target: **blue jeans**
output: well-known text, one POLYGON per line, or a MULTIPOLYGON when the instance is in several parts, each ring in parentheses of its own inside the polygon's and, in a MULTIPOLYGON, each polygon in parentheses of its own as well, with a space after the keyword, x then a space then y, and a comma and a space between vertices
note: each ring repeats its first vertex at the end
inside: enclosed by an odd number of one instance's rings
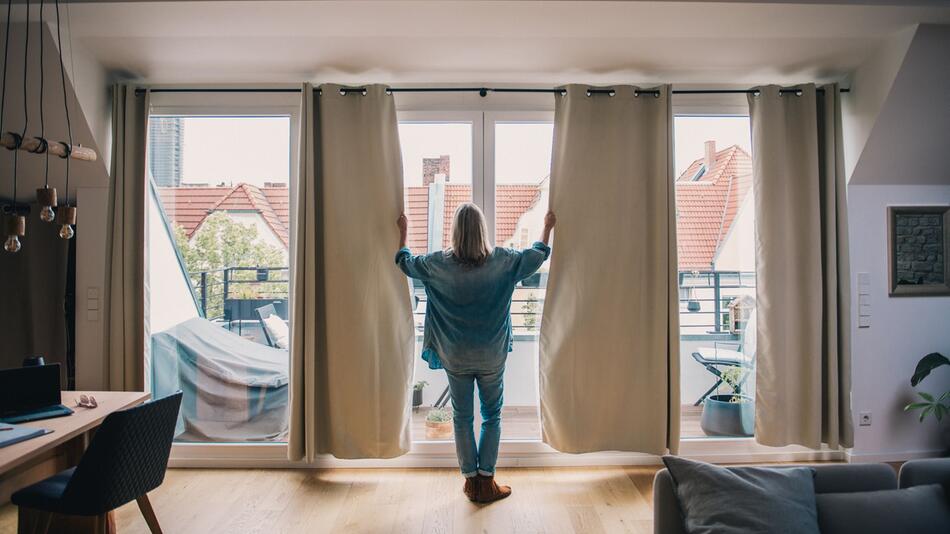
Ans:
POLYGON ((487 476, 493 476, 498 455, 501 432, 501 413, 503 402, 503 382, 504 368, 491 373, 455 374, 446 371, 448 379, 454 414, 454 426, 456 450, 458 459, 463 476, 470 477, 480 474, 487 476), (474 388, 477 384, 482 420, 481 433, 477 449, 474 435, 474 388))

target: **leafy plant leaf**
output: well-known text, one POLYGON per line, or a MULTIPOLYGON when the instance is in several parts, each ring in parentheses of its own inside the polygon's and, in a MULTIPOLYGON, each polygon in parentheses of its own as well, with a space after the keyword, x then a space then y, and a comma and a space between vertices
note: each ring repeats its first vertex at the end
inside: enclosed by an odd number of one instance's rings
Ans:
POLYGON ((935 401, 934 397, 930 394, 926 392, 918 392, 918 395, 930 403, 934 403, 935 401))
POLYGON ((919 420, 922 423, 926 416, 932 410, 934 406, 933 405, 929 405, 921 412, 919 420))
POLYGON ((917 365, 914 373, 911 379, 911 384, 914 388, 935 369, 944 365, 950 365, 950 359, 939 353, 934 352, 927 355, 920 360, 917 365))
POLYGON ((904 410, 907 411, 924 408, 931 405, 930 403, 924 402, 914 402, 916 403, 907 404, 909 405, 905 406, 904 410))

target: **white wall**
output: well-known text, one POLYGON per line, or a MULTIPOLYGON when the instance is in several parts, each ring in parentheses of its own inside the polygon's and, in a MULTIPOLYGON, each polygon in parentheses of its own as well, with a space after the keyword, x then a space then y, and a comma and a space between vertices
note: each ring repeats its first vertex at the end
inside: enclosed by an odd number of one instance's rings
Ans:
POLYGON ((738 213, 731 226, 718 252, 714 262, 716 270, 751 272, 755 270, 754 214, 754 197, 751 189, 740 206, 738 213))
MULTIPOLYGON (((919 359, 934 350, 950 356, 950 297, 887 297, 887 256, 886 209, 888 205, 921 205, 950 204, 950 186, 853 186, 848 187, 851 267, 852 271, 852 311, 857 311, 857 273, 865 272, 870 274, 872 315, 870 328, 858 328, 856 317, 852 321, 852 402, 856 425, 860 412, 872 412, 872 425, 867 427, 855 426, 854 458, 860 460, 897 460, 936 454, 943 450, 937 425, 932 419, 921 424, 914 415, 903 412, 903 406, 914 399, 915 391, 910 385, 910 378, 919 359)), ((950 390, 950 369, 942 369, 926 379, 916 390, 935 392, 950 390)))

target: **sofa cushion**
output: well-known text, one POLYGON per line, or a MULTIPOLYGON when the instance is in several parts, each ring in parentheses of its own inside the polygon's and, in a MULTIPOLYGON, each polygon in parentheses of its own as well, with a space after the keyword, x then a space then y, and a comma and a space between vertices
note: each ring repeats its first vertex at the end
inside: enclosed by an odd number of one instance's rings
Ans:
POLYGON ((814 482, 815 470, 809 467, 787 467, 778 469, 765 467, 741 467, 725 468, 666 455, 663 459, 672 477, 677 498, 685 516, 684 523, 689 534, 767 533, 772 534, 815 534, 819 532, 815 499, 814 482))
POLYGON ((838 493, 818 494, 817 499, 819 526, 822 534, 870 534, 950 532, 950 503, 945 489, 940 484, 934 484, 901 489, 854 493, 838 493))

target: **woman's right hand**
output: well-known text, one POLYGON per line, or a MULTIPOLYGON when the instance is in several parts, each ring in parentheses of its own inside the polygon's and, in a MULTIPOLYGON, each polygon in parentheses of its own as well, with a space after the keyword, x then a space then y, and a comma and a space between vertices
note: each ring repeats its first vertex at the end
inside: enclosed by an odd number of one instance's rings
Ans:
POLYGON ((544 219, 544 225, 546 229, 551 229, 555 226, 556 222, 556 214, 552 211, 548 211, 544 219))
POLYGON ((397 226, 402 233, 407 233, 408 229, 408 220, 405 214, 401 214, 396 222, 397 226))

